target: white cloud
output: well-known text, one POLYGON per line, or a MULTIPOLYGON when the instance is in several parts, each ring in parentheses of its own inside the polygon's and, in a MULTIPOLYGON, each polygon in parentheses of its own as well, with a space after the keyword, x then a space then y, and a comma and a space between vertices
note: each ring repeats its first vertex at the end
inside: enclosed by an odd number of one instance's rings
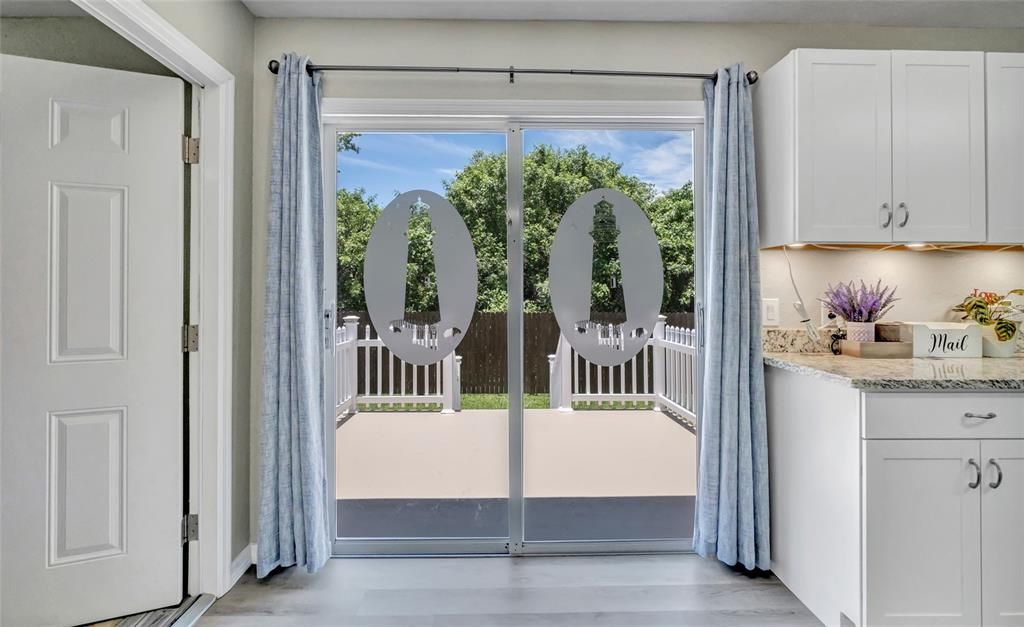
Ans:
POLYGON ((446 154, 467 159, 475 152, 476 148, 440 138, 434 135, 414 134, 410 134, 405 137, 409 142, 417 145, 427 151, 446 154))
POLYGON ((343 153, 338 154, 338 166, 345 165, 399 173, 406 173, 410 172, 406 168, 361 157, 343 153))
POLYGON ((436 168, 435 172, 445 177, 454 178, 456 174, 461 170, 457 168, 436 168))
POLYGON ((579 145, 584 145, 593 152, 602 153, 610 151, 614 152, 633 149, 633 147, 622 140, 620 132, 601 130, 567 130, 563 131, 554 131, 549 133, 549 142, 555 146, 568 147, 575 147, 579 145))
POLYGON ((673 138, 651 148, 641 148, 625 159, 624 169, 628 173, 637 175, 643 180, 654 185, 658 191, 681 187, 686 183, 693 180, 693 149, 692 136, 688 134, 673 138))

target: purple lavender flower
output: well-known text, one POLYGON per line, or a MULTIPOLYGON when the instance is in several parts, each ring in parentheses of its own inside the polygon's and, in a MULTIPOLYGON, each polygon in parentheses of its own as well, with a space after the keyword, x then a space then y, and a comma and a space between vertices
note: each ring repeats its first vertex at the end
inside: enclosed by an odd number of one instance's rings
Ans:
POLYGON ((896 301, 901 300, 895 297, 896 287, 883 287, 880 278, 875 286, 868 287, 861 279, 859 289, 852 280, 848 283, 839 283, 834 286, 830 284, 825 292, 826 299, 819 299, 829 311, 848 322, 876 322, 886 315, 896 301))

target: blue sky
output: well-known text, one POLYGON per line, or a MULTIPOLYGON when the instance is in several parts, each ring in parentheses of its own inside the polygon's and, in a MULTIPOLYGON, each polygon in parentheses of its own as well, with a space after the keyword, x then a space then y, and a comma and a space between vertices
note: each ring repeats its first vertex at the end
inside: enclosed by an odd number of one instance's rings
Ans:
MULTIPOLYGON (((500 152, 505 150, 505 133, 365 133, 354 140, 360 149, 360 153, 345 152, 339 153, 337 186, 349 188, 363 187, 383 205, 398 193, 414 189, 425 189, 444 194, 442 181, 452 179, 457 171, 465 165, 474 151, 500 152)), ((524 147, 527 152, 540 143, 566 148, 583 144, 597 154, 606 155, 624 164, 624 171, 653 184, 660 190, 681 186, 692 179, 692 137, 689 132, 572 130, 529 130, 524 132, 524 147)))

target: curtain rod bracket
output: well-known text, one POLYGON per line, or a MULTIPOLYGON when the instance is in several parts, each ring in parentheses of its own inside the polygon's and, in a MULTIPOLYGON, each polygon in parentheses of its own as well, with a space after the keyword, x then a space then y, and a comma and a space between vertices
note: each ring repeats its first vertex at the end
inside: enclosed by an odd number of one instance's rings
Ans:
POLYGON ((509 82, 510 84, 514 84, 514 66, 509 65, 509 82))

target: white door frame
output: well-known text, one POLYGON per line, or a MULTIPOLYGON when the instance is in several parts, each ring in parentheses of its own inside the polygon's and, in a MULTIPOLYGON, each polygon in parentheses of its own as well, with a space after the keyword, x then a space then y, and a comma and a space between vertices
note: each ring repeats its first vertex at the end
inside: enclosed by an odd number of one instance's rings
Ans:
POLYGON ((72 0, 75 4, 176 73, 180 77, 196 86, 193 97, 200 107, 198 134, 202 139, 202 155, 192 186, 191 323, 201 326, 201 351, 190 354, 189 409, 189 477, 190 513, 199 515, 199 541, 189 544, 188 594, 195 595, 205 593, 221 596, 231 588, 240 572, 232 573, 231 537, 232 458, 232 376, 234 124, 235 76, 153 10, 142 0, 72 0))
MULTIPOLYGON (((522 336, 522 129, 573 128, 687 130, 694 132, 694 198, 697 296, 695 308, 703 298, 702 265, 704 110, 702 101, 457 100, 425 99, 368 99, 324 98, 322 109, 324 133, 325 214, 333 212, 336 162, 333 135, 339 131, 446 132, 505 132, 507 137, 508 188, 507 209, 508 218, 509 310, 508 347, 519 346, 517 353, 521 356, 522 336)), ((633 540, 570 542, 532 542, 524 540, 523 443, 522 364, 520 359, 509 361, 509 538, 407 539, 333 539, 333 555, 398 554, 507 554, 514 555, 602 553, 673 552, 692 551, 692 540, 633 540)), ((334 495, 334 415, 326 417, 329 495, 334 495)), ((331 532, 336 533, 336 511, 331 507, 331 532)))

